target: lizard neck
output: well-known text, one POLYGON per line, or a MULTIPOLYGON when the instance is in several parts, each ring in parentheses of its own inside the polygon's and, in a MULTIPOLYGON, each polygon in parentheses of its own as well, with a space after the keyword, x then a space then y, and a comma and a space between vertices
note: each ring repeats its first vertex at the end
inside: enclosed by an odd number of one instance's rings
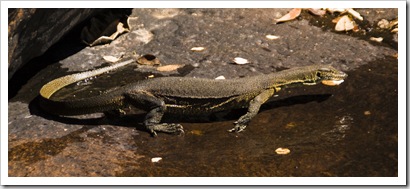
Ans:
POLYGON ((263 80, 263 86, 266 88, 276 88, 276 89, 293 87, 305 85, 315 85, 318 81, 318 79, 316 75, 316 70, 311 67, 297 67, 299 68, 294 68, 266 75, 260 80, 263 80))

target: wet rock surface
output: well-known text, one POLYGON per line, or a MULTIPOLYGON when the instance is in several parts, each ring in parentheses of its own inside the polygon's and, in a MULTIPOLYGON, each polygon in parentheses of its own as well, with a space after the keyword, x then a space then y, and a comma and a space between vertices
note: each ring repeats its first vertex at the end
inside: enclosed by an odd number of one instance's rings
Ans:
MULTIPOLYGON (((57 61, 46 57, 40 59, 51 64, 29 80, 9 100, 8 108, 9 114, 9 176, 397 176, 398 132, 397 108, 398 104, 397 51, 396 46, 384 43, 376 43, 348 32, 335 32, 328 28, 334 27, 330 21, 321 26, 311 23, 321 19, 304 12, 298 20, 275 25, 273 21, 291 9, 134 9, 130 17, 131 32, 123 35, 107 45, 83 48, 75 53, 57 61), (118 71, 69 88, 58 94, 61 98, 71 98, 74 92, 79 96, 89 96, 123 83, 146 78, 152 74, 159 76, 178 75, 186 77, 215 78, 222 75, 227 79, 257 75, 282 70, 288 68, 319 63, 328 64, 347 72, 350 76, 338 87, 315 86, 287 89, 279 92, 272 102, 265 104, 243 133, 227 133, 234 121, 247 110, 235 110, 214 118, 201 118, 165 116, 166 121, 184 124, 185 136, 161 134, 154 139, 139 126, 144 114, 127 116, 122 119, 108 119, 101 114, 96 114, 61 118, 49 115, 38 109, 36 97, 41 86, 50 80, 69 73, 86 70, 101 66, 104 62, 103 56, 125 57, 153 53, 163 65, 184 64, 191 66, 188 70, 169 73, 158 73, 154 71, 145 71, 132 65, 118 71), (251 63, 240 65, 232 63, 235 56, 247 59, 251 63), (281 155, 274 152, 278 148, 290 149, 290 154, 281 155), (191 47, 206 47, 200 52, 191 51, 191 47), (281 36, 276 40, 266 39, 266 35, 281 36), (159 162, 151 162, 155 157, 162 157, 159 162)), ((397 9, 357 9, 368 22, 366 26, 375 26, 379 18, 394 19, 397 9)))

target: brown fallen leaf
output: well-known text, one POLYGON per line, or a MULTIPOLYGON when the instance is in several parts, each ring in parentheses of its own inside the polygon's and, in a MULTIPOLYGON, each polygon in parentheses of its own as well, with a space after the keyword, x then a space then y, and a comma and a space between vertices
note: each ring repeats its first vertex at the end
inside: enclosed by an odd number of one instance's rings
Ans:
POLYGON ((157 71, 166 72, 173 71, 185 65, 181 64, 173 64, 171 65, 167 65, 158 67, 157 70, 157 71))
POLYGON ((199 130, 192 130, 188 133, 194 134, 192 135, 202 136, 203 135, 203 131, 199 130))
POLYGON ((297 124, 296 122, 291 122, 287 124, 286 124, 285 128, 288 129, 293 128, 298 125, 297 124))
POLYGON ((131 28, 129 24, 128 16, 122 13, 118 13, 108 12, 105 14, 98 15, 90 19, 90 24, 83 28, 81 32, 81 36, 82 42, 90 46, 94 46, 109 43, 115 39, 121 34, 129 32, 131 28))
POLYGON ((337 17, 333 19, 332 22, 332 23, 336 23, 343 17, 337 17))
POLYGON ((322 16, 326 14, 326 10, 325 10, 321 8, 309 8, 308 11, 313 14, 315 15, 322 16))
POLYGON ((397 33, 398 32, 398 28, 394 28, 394 29, 390 31, 393 33, 397 33))
POLYGON ((278 154, 281 155, 285 155, 290 153, 290 149, 286 148, 278 148, 274 151, 278 154))
POLYGON ((392 57, 397 58, 398 58, 398 53, 394 53, 392 56, 392 57))
POLYGON ((285 15, 278 19, 276 19, 276 23, 284 22, 288 21, 293 20, 300 15, 302 9, 300 8, 294 8, 285 15))
POLYGON ((342 16, 338 21, 335 27, 335 30, 338 31, 348 31, 354 29, 355 25, 356 25, 354 21, 353 21, 346 15, 344 16, 342 16))
POLYGON ((337 12, 342 13, 346 12, 346 8, 327 8, 325 9, 331 13, 337 12))
POLYGON ((361 14, 351 8, 347 8, 346 11, 354 17, 362 21, 363 19, 364 18, 360 15, 361 14))

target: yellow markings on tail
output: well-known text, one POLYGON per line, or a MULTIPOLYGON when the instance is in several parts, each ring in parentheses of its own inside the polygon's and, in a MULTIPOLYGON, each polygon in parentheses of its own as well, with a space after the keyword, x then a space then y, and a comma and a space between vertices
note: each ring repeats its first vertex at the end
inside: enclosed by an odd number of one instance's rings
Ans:
POLYGON ((45 98, 48 99, 56 92, 62 88, 73 83, 95 76, 100 75, 106 72, 113 70, 131 63, 135 61, 131 59, 132 60, 129 60, 114 64, 114 65, 101 68, 93 70, 83 72, 69 75, 58 78, 51 81, 44 85, 40 90, 40 95, 45 98))

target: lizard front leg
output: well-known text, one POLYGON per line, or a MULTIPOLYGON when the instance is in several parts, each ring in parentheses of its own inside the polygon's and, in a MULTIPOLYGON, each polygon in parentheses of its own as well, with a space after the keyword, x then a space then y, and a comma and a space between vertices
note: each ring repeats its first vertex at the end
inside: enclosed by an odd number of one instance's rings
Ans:
POLYGON ((130 104, 138 108, 147 110, 148 112, 143 123, 145 127, 153 136, 157 136, 156 132, 162 132, 176 134, 182 134, 184 133, 182 125, 173 123, 160 123, 166 109, 165 103, 162 99, 158 98, 146 91, 142 91, 138 90, 139 91, 132 91, 125 94, 126 97, 130 104))
POLYGON ((244 130, 252 118, 257 115, 262 104, 266 102, 275 92, 275 89, 273 88, 271 89, 269 89, 262 92, 250 101, 247 113, 239 118, 235 123, 234 121, 235 127, 227 131, 231 132, 240 132, 244 130))

